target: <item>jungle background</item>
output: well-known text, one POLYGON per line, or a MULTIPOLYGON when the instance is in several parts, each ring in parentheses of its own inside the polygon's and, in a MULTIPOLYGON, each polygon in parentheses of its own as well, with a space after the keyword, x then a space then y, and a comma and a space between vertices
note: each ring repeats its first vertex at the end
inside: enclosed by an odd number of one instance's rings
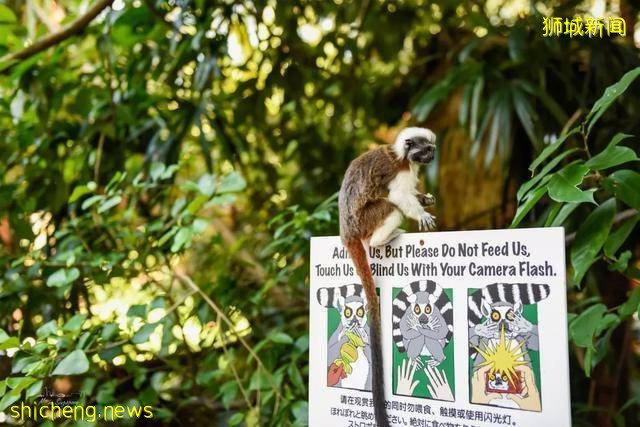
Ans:
POLYGON ((46 390, 78 396, 81 404, 153 405, 154 419, 120 420, 121 424, 212 425, 307 425, 309 236, 338 233, 335 194, 349 161, 371 146, 392 141, 398 129, 409 124, 429 126, 438 134, 438 158, 426 171, 424 187, 436 195, 439 230, 564 225, 567 239, 572 414, 575 425, 640 425, 640 394, 638 305, 640 177, 637 158, 640 130, 640 45, 639 2, 618 0, 556 1, 495 0, 481 1, 362 0, 304 1, 158 0, 0 0, 0 400, 0 422, 17 423, 5 413, 11 403, 34 399, 46 390), (543 18, 623 17, 627 35, 543 37, 543 18))

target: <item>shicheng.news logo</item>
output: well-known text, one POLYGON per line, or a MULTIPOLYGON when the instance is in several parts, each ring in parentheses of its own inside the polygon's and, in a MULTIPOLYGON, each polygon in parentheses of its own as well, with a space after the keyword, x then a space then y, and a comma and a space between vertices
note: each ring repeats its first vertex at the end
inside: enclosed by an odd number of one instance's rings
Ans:
POLYGON ((572 38, 575 37, 587 37, 591 38, 596 37, 602 38, 606 34, 610 36, 615 35, 626 36, 626 23, 624 19, 620 17, 598 18, 576 16, 572 19, 556 17, 543 17, 543 37, 549 37, 567 35, 572 38))

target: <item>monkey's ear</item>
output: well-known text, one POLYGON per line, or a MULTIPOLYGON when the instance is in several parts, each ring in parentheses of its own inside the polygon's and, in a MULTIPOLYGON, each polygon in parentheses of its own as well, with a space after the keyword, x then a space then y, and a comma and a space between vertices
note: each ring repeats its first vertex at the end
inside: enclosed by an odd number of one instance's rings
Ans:
POLYGON ((344 297, 340 296, 336 298, 336 307, 340 313, 343 309, 346 303, 344 297))
POLYGON ((410 294, 409 296, 408 294, 407 300, 411 303, 415 303, 417 298, 416 294, 410 294))
POLYGON ((481 311, 483 315, 483 316, 487 317, 490 315, 491 309, 490 305, 487 300, 483 298, 481 301, 481 311))
POLYGON ((523 306, 521 301, 516 301, 516 302, 513 309, 516 314, 518 314, 522 313, 523 309, 523 306))

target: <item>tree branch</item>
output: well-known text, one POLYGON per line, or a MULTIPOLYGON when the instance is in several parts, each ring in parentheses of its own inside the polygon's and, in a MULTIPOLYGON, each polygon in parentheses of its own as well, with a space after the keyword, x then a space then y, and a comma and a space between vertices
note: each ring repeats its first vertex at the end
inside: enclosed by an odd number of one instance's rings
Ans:
POLYGON ((19 51, 8 54, 0 58, 0 64, 7 64, 3 66, 1 65, 0 71, 5 72, 18 63, 15 61, 22 61, 55 45, 71 37, 84 31, 84 30, 95 17, 112 4, 114 0, 99 0, 83 14, 57 32, 45 36, 19 51))

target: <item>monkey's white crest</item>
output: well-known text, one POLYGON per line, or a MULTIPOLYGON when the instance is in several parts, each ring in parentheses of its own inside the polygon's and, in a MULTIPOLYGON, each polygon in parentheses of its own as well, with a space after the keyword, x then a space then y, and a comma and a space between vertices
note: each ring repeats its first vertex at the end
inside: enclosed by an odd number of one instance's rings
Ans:
POLYGON ((415 127, 409 127, 402 130, 398 135, 395 140, 393 149, 397 156, 401 159, 406 156, 406 151, 405 144, 406 140, 411 138, 418 137, 422 137, 433 143, 436 141, 436 136, 434 132, 427 128, 415 127))

